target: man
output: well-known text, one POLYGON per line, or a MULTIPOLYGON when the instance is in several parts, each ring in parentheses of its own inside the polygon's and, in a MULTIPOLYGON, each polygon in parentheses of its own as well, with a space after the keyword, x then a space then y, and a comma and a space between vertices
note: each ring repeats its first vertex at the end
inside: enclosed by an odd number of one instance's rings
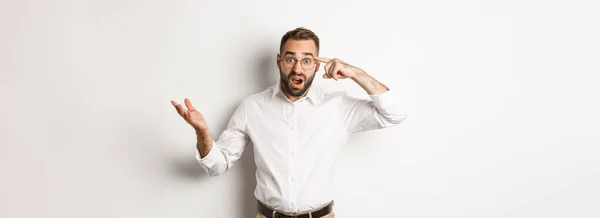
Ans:
POLYGON ((286 33, 282 38, 276 62, 280 72, 280 79, 278 83, 261 92, 244 98, 234 113, 227 127, 216 142, 212 138, 202 114, 193 107, 189 99, 184 100, 187 109, 173 100, 172 103, 178 112, 195 130, 197 137, 197 147, 196 158, 209 175, 215 176, 224 173, 238 160, 249 143, 253 142, 257 185, 254 192, 258 207, 257 218, 272 217, 299 217, 314 218, 335 216, 332 209, 333 201, 331 182, 334 172, 335 159, 352 133, 394 126, 406 119, 395 93, 360 69, 337 59, 319 57, 319 38, 311 31, 304 28, 297 28, 286 33), (326 93, 318 87, 311 86, 316 73, 320 67, 321 63, 325 64, 322 78, 336 80, 349 78, 353 80, 365 90, 372 100, 366 100, 350 97, 344 92, 326 93))

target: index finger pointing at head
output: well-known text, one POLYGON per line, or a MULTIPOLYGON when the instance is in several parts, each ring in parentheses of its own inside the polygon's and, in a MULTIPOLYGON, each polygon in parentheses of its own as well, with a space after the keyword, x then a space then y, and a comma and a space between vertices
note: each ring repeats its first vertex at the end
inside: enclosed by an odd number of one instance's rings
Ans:
POLYGON ((195 109, 192 105, 190 100, 186 98, 184 101, 186 106, 187 107, 189 111, 195 111, 195 109))
POLYGON ((323 57, 315 57, 316 60, 322 62, 324 62, 325 63, 330 61, 331 59, 323 57))

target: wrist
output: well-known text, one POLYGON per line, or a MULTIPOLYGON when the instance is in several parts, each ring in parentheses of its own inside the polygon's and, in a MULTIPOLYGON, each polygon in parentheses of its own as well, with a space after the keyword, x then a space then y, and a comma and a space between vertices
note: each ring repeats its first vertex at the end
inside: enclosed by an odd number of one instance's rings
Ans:
POLYGON ((358 81, 360 78, 365 76, 367 74, 361 69, 357 68, 356 72, 354 73, 353 77, 350 78, 356 82, 358 82, 358 81))
POLYGON ((205 136, 209 135, 209 131, 206 129, 202 129, 194 128, 195 132, 197 136, 205 136))

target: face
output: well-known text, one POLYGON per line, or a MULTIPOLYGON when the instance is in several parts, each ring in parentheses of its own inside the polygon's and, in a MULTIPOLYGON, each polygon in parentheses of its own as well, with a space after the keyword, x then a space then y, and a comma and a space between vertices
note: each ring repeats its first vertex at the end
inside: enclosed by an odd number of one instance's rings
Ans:
POLYGON ((319 69, 319 63, 313 58, 318 55, 316 46, 312 40, 296 40, 290 39, 282 46, 281 53, 277 55, 277 63, 280 73, 280 81, 283 89, 287 94, 296 97, 302 97, 310 87, 315 76, 316 71, 319 69))

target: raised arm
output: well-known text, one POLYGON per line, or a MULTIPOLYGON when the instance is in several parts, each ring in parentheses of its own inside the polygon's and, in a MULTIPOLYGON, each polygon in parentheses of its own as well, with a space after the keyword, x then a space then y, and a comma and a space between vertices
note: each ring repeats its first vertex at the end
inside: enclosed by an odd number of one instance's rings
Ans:
POLYGON ((230 120, 226 130, 221 135, 219 139, 215 142, 212 137, 203 116, 194 108, 189 100, 185 99, 187 110, 175 102, 171 101, 179 113, 195 130, 197 139, 196 148, 197 146, 196 157, 197 160, 209 175, 214 176, 219 175, 230 169, 233 165, 241 156, 246 147, 251 142, 246 132, 246 114, 244 102, 239 105, 234 114, 230 120))
POLYGON ((356 132, 382 128, 396 125, 402 122, 407 116, 406 107, 402 103, 398 95, 395 90, 391 90, 361 69, 353 66, 338 59, 333 59, 318 57, 317 60, 326 63, 324 67, 325 71, 322 78, 339 80, 340 79, 349 78, 354 81, 365 90, 371 99, 371 101, 352 97, 344 95, 340 109, 345 121, 345 125, 349 132, 356 132))

